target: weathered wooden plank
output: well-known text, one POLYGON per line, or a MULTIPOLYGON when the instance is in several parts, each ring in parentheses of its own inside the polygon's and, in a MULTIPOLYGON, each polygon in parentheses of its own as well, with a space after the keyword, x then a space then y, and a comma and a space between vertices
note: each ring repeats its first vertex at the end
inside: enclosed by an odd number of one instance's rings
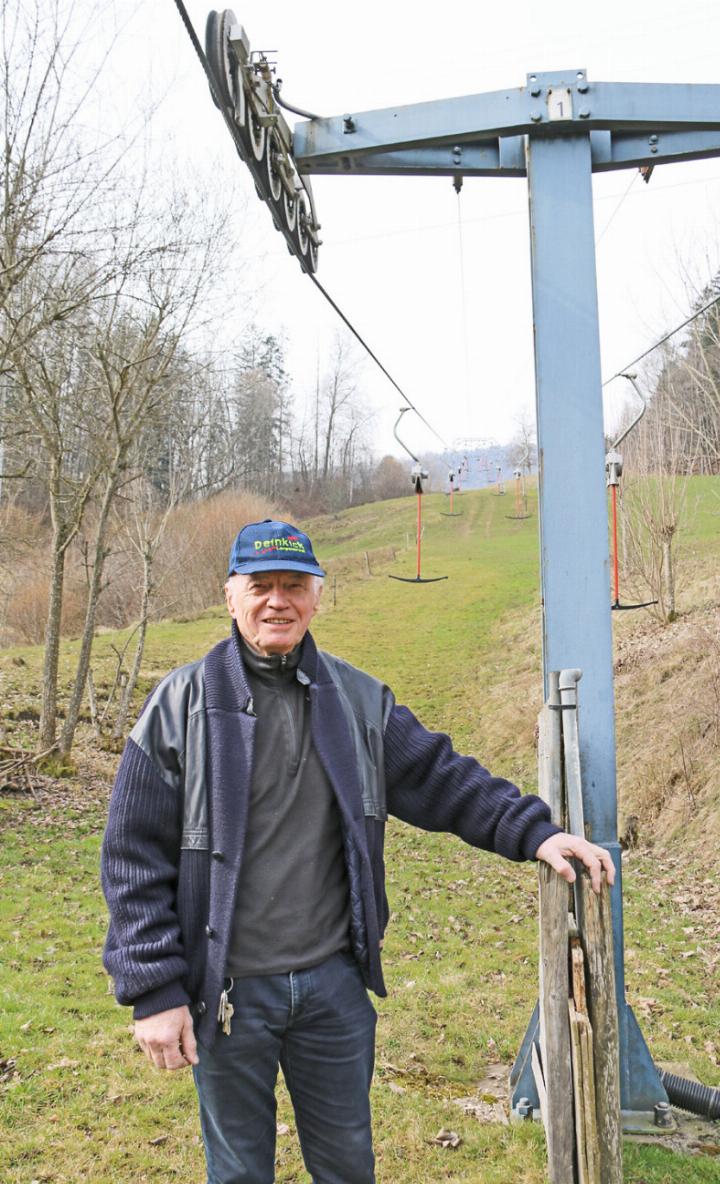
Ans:
POLYGON ((588 1017, 577 1011, 570 999, 568 1005, 570 1024, 573 1072, 573 1095, 575 1111, 576 1151, 579 1184, 601 1184, 599 1143, 595 1102, 593 1056, 593 1033, 588 1017))
POLYGON ((572 1092, 574 1105, 576 1158, 578 1184, 591 1184, 588 1172, 587 1147, 587 1122, 584 1098, 584 1084, 583 1055, 578 1015, 572 1000, 568 999, 568 1008, 570 1028, 572 1066, 572 1092))
POLYGON ((567 1184, 573 1180, 573 1161, 574 1133, 570 1100, 572 1093, 572 1076, 568 1010, 569 981, 568 968, 568 913, 569 891, 567 883, 546 864, 540 863, 538 870, 540 906, 539 912, 540 934, 540 1037, 542 1066, 546 1095, 545 1127, 548 1152, 548 1165, 551 1184, 567 1184))
POLYGON ((601 1184, 601 1162, 594 1076, 594 1048, 593 1033, 589 1018, 581 1013, 577 1013, 580 1035, 583 1072, 583 1102, 586 1120, 585 1129, 586 1146, 585 1151, 588 1168, 588 1178, 591 1184, 601 1184))
POLYGON ((618 1025, 614 970, 612 924, 610 893, 604 872, 601 892, 598 896, 592 891, 589 874, 581 868, 578 877, 576 898, 580 936, 588 970, 588 1010, 594 1038, 594 1078, 600 1142, 600 1184, 622 1184, 622 1132, 620 1102, 618 1025))

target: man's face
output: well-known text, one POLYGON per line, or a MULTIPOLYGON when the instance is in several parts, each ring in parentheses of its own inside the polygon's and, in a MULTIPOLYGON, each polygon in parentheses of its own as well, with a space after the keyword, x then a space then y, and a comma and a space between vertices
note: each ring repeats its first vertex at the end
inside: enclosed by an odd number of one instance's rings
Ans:
POLYGON ((310 574, 285 570, 278 570, 248 574, 235 574, 228 579, 225 588, 227 607, 245 641, 257 652, 264 655, 289 653, 302 640, 318 607, 322 588, 322 580, 310 574))

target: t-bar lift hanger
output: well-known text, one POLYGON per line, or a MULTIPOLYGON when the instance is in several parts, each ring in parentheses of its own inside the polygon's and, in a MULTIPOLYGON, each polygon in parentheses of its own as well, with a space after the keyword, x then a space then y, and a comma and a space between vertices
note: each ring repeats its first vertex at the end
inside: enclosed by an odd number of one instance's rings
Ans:
POLYGON ((658 603, 657 600, 632 604, 624 604, 620 603, 619 582, 619 575, 617 493, 623 469, 623 458, 618 450, 621 443, 638 424, 647 410, 647 402, 636 381, 637 375, 632 372, 626 372, 619 375, 631 383, 641 403, 641 407, 637 415, 612 444, 605 458, 606 482, 611 492, 613 595, 612 610, 625 611, 649 607, 658 603))
MULTIPOLYGON (((442 516, 462 516, 462 511, 454 511, 453 507, 454 503, 454 496, 456 489, 455 483, 456 469, 451 469, 448 474, 449 488, 450 508, 449 512, 441 511, 442 516)), ((460 470, 457 471, 458 479, 457 492, 460 493, 460 470)))
POLYGON ((399 436, 397 430, 403 415, 411 408, 401 408, 393 429, 394 436, 403 449, 407 452, 414 463, 410 476, 417 498, 417 559, 416 576, 411 578, 392 575, 388 577, 402 582, 419 583, 437 582, 448 578, 447 576, 424 578, 421 575, 422 516, 422 497, 424 492, 423 483, 429 476, 428 471, 423 468, 419 460, 399 436))
POLYGON ((505 516, 513 520, 523 520, 531 517, 528 507, 527 493, 525 488, 524 467, 529 461, 529 451, 526 447, 519 466, 514 469, 513 475, 515 479, 515 514, 505 516))

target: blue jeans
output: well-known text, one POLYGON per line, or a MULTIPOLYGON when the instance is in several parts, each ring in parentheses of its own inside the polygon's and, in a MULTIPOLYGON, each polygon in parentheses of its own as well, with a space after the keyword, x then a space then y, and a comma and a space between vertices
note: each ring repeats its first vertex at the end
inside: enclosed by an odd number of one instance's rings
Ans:
POLYGON ((236 979, 228 997, 234 1008, 230 1036, 219 1031, 212 1049, 199 1045, 199 1064, 194 1068, 209 1184, 272 1184, 275 1177, 276 1109, 275 1086, 280 1065, 293 1103, 304 1162, 315 1184, 371 1184, 375 1181, 370 1118, 369 1091, 373 1071, 376 1013, 368 997, 357 965, 351 954, 339 953, 317 966, 292 973, 236 979))

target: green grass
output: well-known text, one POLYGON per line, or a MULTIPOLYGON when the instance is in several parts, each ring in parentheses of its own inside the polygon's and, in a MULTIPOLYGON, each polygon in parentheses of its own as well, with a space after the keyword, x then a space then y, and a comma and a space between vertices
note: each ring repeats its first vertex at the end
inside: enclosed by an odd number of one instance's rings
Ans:
MULTIPOLYGON (((81 736, 80 772, 61 804, 0 795, 0 931, 3 935, 0 972, 0 1178, 4 1184, 200 1181, 204 1178, 192 1083, 187 1074, 163 1075, 151 1069, 131 1042, 128 1013, 114 1005, 99 959, 106 917, 96 878, 104 792, 97 780, 114 767, 114 758, 89 754, 87 728, 81 736)), ((391 820, 387 847, 388 885, 393 915, 384 954, 390 997, 381 1002, 373 1099, 380 1184, 432 1184, 444 1180, 494 1184, 538 1184, 545 1179, 544 1138, 538 1127, 476 1121, 456 1101, 474 1094, 491 1069, 512 1064, 537 992, 536 886, 534 868, 497 860, 446 836, 423 834, 391 820), (432 1144, 441 1127, 455 1130, 463 1141, 455 1151, 432 1144)), ((458 498, 459 519, 442 518, 446 499, 431 495, 425 502, 424 572, 450 579, 421 587, 388 580, 388 573, 414 575, 414 546, 406 547, 405 532, 414 530, 412 499, 366 507, 314 524, 313 539, 332 576, 314 631, 320 644, 384 678, 429 726, 451 731, 459 747, 477 754, 496 770, 532 786, 535 776, 532 728, 540 697, 538 629, 529 627, 537 601, 537 519, 510 521, 512 501, 483 491, 458 498), (362 551, 370 551, 372 578, 366 575, 362 551)), ((720 1083, 719 882, 714 866, 686 860, 634 852, 625 869, 627 991, 656 1059, 685 1063, 707 1084, 720 1083)), ((168 622, 151 628, 139 697, 170 667, 199 656, 228 630, 220 608, 193 622, 168 622)), ((660 1145, 626 1145, 625 1180, 634 1184, 708 1184, 720 1180, 717 1157, 681 1154, 660 1145)), ((0 655, 5 722, 14 742, 33 739, 33 720, 11 719, 36 705, 40 651, 28 648, 0 655)), ((692 526, 692 544, 703 557, 717 552, 715 483, 706 484, 692 526)), ((278 1139, 278 1181, 306 1184, 286 1096, 281 1094, 280 1118, 291 1130, 278 1139)), ((111 682, 118 635, 101 635, 94 661, 99 692, 111 682)), ((64 648, 61 678, 68 681, 75 642, 64 648)))

